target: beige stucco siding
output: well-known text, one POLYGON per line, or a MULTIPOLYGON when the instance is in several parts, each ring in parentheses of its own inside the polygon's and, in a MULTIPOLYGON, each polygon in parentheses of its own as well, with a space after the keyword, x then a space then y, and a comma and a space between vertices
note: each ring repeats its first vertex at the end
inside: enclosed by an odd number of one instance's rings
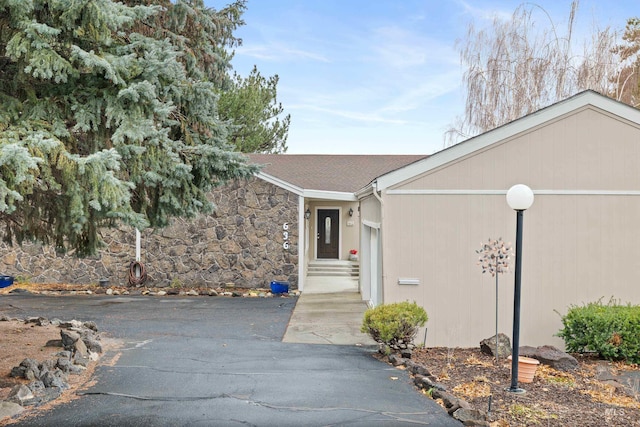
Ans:
MULTIPOLYGON (((415 300, 426 309, 430 316, 428 345, 475 346, 480 340, 494 334, 495 279, 481 272, 475 251, 486 238, 500 238, 515 243, 515 214, 507 206, 503 196, 422 196, 409 202, 398 202, 394 199, 415 199, 419 197, 391 196, 387 215, 400 225, 386 230, 384 276, 385 284, 384 302, 415 300), (420 285, 398 285, 398 278, 418 278, 420 285), (403 226, 399 224, 419 224, 419 226, 403 226)), ((640 239, 640 197, 610 196, 539 196, 524 218, 522 316, 522 344, 534 345, 553 344, 562 346, 562 342, 553 336, 562 325, 556 311, 564 314, 570 305, 613 297, 640 305, 640 288, 637 284, 640 277, 640 250, 637 243, 640 239)), ((511 335, 514 275, 509 273, 500 276, 500 331, 511 335)))
MULTIPOLYGON (((640 196, 633 192, 640 192, 640 129, 592 108, 584 110, 468 156, 396 186, 383 196, 384 301, 416 300, 429 314, 427 345, 474 346, 494 333, 495 278, 481 272, 475 252, 486 239, 500 237, 515 244, 515 213, 507 206, 504 194, 492 194, 490 190, 506 190, 515 183, 525 183, 535 190, 554 190, 536 196, 534 204, 524 215, 521 345, 564 344, 554 335, 561 327, 559 312, 564 314, 570 305, 613 297, 640 305, 640 196), (434 194, 420 190, 475 190, 469 194, 434 194), (398 285, 398 278, 416 278, 420 285, 398 285), (626 194, 607 194, 606 191, 619 191, 626 194)), ((514 274, 500 275, 500 330, 511 337, 514 274)))
POLYGON ((365 220, 374 223, 381 223, 381 212, 380 203, 376 197, 371 194, 360 201, 360 212, 361 220, 365 220))
POLYGON ((490 146, 479 152, 471 154, 392 188, 413 189, 501 189, 519 180, 537 189, 563 189, 640 190, 640 169, 637 165, 640 158, 640 146, 637 126, 591 107, 583 109, 508 140, 490 146))

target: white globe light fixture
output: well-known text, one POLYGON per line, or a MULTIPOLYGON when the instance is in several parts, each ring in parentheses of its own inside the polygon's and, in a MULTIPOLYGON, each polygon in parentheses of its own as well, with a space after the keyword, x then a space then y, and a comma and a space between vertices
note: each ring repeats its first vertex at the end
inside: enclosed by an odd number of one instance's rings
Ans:
POLYGON ((519 211, 523 211, 528 209, 533 204, 534 198, 534 194, 532 190, 527 186, 523 184, 516 184, 507 191, 506 198, 508 205, 514 210, 519 211))
POLYGON ((507 391, 514 393, 524 393, 525 391, 518 387, 519 336, 520 326, 521 275, 522 265, 522 249, 523 217, 524 211, 533 205, 534 197, 533 191, 527 186, 523 184, 516 184, 507 191, 506 198, 508 204, 512 209, 516 211, 516 237, 514 303, 513 322, 512 345, 512 373, 511 384, 507 391))

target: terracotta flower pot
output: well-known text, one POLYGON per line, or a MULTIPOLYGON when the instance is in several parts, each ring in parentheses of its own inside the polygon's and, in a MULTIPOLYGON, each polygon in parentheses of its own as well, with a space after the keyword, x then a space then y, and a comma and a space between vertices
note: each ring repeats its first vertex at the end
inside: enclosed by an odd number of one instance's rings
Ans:
MULTIPOLYGON (((520 356, 519 355, 518 362, 518 381, 524 383, 532 383, 534 378, 535 373, 540 362, 536 359, 520 356)), ((512 360, 511 355, 507 359, 512 360)))

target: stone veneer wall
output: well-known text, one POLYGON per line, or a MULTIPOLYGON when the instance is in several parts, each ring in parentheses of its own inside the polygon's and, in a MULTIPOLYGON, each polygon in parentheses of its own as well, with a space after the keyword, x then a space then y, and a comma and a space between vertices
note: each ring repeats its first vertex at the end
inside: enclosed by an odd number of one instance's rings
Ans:
MULTIPOLYGON (((262 180, 255 178, 248 181, 237 181, 215 190, 211 195, 216 206, 215 213, 199 216, 190 220, 176 219, 171 226, 163 229, 142 231, 141 260, 147 271, 146 286, 202 286, 215 287, 232 283, 238 287, 269 287, 271 280, 288 281, 293 289, 298 287, 298 196, 262 180), (288 223, 288 249, 284 249, 283 226, 288 223)), ((103 230, 103 237, 107 246, 95 257, 79 259, 69 255, 57 255, 53 247, 36 244, 25 244, 21 247, 2 244, 0 248, 0 274, 12 275, 19 279, 42 283, 95 283, 104 278, 109 280, 111 285, 128 285, 129 265, 135 258, 135 229, 119 230, 103 230)))

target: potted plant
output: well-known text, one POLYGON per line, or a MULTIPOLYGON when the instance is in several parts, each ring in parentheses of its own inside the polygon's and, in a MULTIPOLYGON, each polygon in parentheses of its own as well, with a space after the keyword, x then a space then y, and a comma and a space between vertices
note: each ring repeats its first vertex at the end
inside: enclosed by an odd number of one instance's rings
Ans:
POLYGON ((349 252, 349 260, 352 261, 357 261, 358 259, 358 254, 357 256, 358 251, 354 249, 351 249, 349 252))

